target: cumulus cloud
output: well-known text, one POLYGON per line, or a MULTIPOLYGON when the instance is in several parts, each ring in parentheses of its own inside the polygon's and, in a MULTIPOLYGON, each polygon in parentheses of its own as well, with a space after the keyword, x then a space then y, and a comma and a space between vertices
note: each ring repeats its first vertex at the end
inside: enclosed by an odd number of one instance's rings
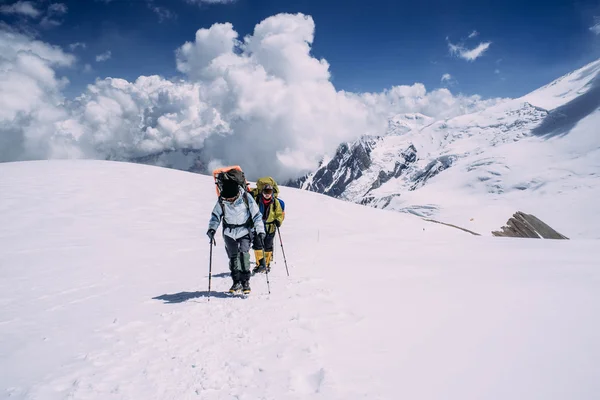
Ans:
POLYGON ((218 111, 210 107, 203 99, 203 92, 198 84, 183 82, 175 83, 157 76, 139 77, 134 83, 122 79, 110 78, 97 81, 86 93, 76 99, 73 105, 68 125, 93 145, 95 151, 115 158, 143 156, 167 149, 193 148, 200 149, 207 136, 229 131, 228 123, 223 121, 218 111))
POLYGON ((35 7, 33 3, 29 1, 21 1, 21 0, 9 5, 4 5, 0 6, 0 13, 5 14, 19 15, 32 18, 36 18, 41 15, 41 11, 35 7))
POLYGON ((74 141, 70 134, 63 135, 59 127, 68 115, 61 92, 67 83, 66 79, 57 77, 55 69, 73 66, 75 58, 58 48, 14 32, 0 31, 0 105, 0 161, 11 161, 32 159, 61 158, 80 153, 81 143, 74 141))
POLYGON ((239 43, 237 40, 238 35, 231 23, 219 23, 213 25, 208 29, 203 28, 198 30, 195 35, 195 41, 186 43, 176 50, 176 64, 179 71, 185 73, 192 79, 197 80, 208 79, 222 73, 218 71, 220 64, 225 66, 238 61, 242 61, 242 59, 234 54, 234 49, 239 43))
POLYGON ((452 78, 452 76, 450 74, 446 73, 442 75, 441 82, 446 82, 451 80, 452 78))
POLYGON ((448 41, 448 45, 450 53, 451 54, 466 60, 469 61, 473 61, 482 56, 486 50, 491 46, 491 42, 482 42, 475 47, 470 49, 465 47, 463 44, 454 44, 448 41))
POLYGON ((0 70, 4 74, 0 91, 1 99, 18 98, 0 111, 0 137, 12 139, 0 147, 0 160, 60 157, 80 157, 129 159, 177 149, 198 150, 202 163, 210 168, 225 164, 241 164, 251 179, 268 174, 284 180, 314 169, 323 155, 332 153, 341 142, 353 140, 364 134, 384 134, 388 118, 399 113, 419 112, 438 119, 451 117, 485 108, 498 100, 483 100, 477 96, 456 96, 446 89, 429 91, 421 84, 394 86, 379 93, 355 93, 336 90, 330 80, 329 63, 310 54, 316 28, 312 18, 302 14, 280 14, 268 18, 256 25, 252 33, 242 39, 230 23, 219 23, 197 31, 193 41, 182 44, 174 53, 176 64, 184 79, 170 80, 157 76, 142 76, 132 82, 116 78, 98 80, 72 102, 65 101, 60 94, 65 82, 56 76, 55 69, 73 64, 73 56, 46 44, 20 38, 22 52, 12 46, 15 41, 7 39, 1 54, 9 54, 0 70), (37 58, 39 69, 21 70, 22 65, 35 65, 20 59, 27 56, 37 58), (27 82, 27 88, 15 82, 27 82))
POLYGON ((104 53, 97 55, 95 59, 96 59, 96 62, 103 62, 108 60, 111 58, 112 54, 110 50, 109 50, 104 53))
POLYGON ((479 35, 479 34, 480 33, 475 30, 473 31, 469 34, 468 38, 473 38, 479 35))

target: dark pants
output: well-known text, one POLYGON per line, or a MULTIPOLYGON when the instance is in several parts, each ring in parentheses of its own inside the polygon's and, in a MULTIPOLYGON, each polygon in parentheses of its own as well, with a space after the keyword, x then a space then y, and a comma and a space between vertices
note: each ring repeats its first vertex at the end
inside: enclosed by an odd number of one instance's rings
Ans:
POLYGON ((240 282, 249 281, 251 273, 250 266, 250 257, 249 252, 251 240, 249 234, 236 240, 228 236, 224 235, 225 248, 229 258, 229 266, 231 273, 232 280, 235 282, 240 282))
MULTIPOLYGON (((264 246, 264 251, 268 252, 272 252, 273 250, 274 240, 275 236, 275 232, 271 233, 267 233, 264 240, 265 241, 264 246)), ((255 234, 253 240, 253 244, 252 248, 255 250, 259 250, 263 249, 263 248, 260 242, 258 235, 255 234)))

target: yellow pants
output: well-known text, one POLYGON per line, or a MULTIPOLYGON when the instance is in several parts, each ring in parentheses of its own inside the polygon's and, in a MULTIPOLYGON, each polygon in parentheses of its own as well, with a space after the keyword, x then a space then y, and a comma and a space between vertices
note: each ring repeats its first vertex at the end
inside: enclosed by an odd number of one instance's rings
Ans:
MULTIPOLYGON (((270 263, 272 259, 273 253, 272 251, 264 251, 265 264, 268 268, 270 265, 270 263)), ((263 258, 263 250, 254 250, 255 255, 256 265, 258 266, 263 258)))

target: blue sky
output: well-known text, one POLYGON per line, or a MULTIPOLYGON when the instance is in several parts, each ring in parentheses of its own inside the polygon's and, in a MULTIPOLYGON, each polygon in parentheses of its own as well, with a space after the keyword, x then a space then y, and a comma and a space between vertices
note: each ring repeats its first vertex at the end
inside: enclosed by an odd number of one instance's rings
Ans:
MULTIPOLYGON (((96 77, 118 77, 132 80, 141 75, 158 74, 165 77, 177 76, 174 51, 186 41, 192 41, 197 28, 207 28, 218 22, 230 22, 241 37, 251 33, 255 25, 267 17, 282 12, 300 12, 313 16, 316 26, 313 54, 329 62, 335 88, 357 92, 369 91, 377 92, 395 85, 423 82, 429 90, 446 85, 455 93, 478 94, 486 97, 522 95, 600 56, 600 33, 590 29, 595 23, 594 16, 600 16, 600 4, 596 1, 555 1, 471 0, 449 1, 429 0, 411 1, 375 0, 366 1, 286 0, 239 0, 225 4, 193 4, 185 0, 82 0, 70 1, 66 0, 67 11, 56 18, 60 25, 36 28, 40 39, 66 48, 79 41, 87 46, 74 49, 81 65, 89 64, 93 70, 85 72, 82 68, 65 72, 71 82, 66 94, 77 94, 96 77), (450 53, 449 44, 461 45, 467 50, 489 41, 489 47, 479 58, 469 61, 450 53), (96 62, 96 56, 108 52, 112 55, 106 61, 96 62), (441 76, 449 73, 453 79, 442 83, 441 76), (474 31, 477 35, 469 38, 474 31)), ((0 15, 5 22, 14 26, 33 20, 6 13, 0 15)), ((45 9, 51 1, 30 2, 40 10, 45 9)), ((16 2, 4 0, 1 5, 8 6, 16 2)))

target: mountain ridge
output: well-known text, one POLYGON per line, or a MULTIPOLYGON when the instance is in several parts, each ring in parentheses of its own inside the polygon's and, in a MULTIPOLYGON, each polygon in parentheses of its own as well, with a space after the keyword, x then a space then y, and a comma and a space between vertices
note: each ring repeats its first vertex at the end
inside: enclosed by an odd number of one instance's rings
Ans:
MULTIPOLYGON (((334 156, 315 171, 287 184, 306 190, 314 191, 364 205, 414 213, 428 217, 438 214, 444 204, 438 204, 435 197, 410 195, 434 182, 438 193, 443 197, 451 193, 461 193, 467 197, 469 190, 485 190, 492 201, 506 193, 517 191, 534 192, 548 183, 541 179, 524 179, 520 182, 508 182, 505 176, 518 174, 511 159, 520 157, 521 152, 531 152, 531 159, 539 158, 538 165, 526 165, 528 170, 537 170, 541 175, 548 166, 543 162, 568 161, 573 154, 564 149, 577 147, 582 154, 597 144, 590 133, 580 132, 576 135, 585 139, 564 138, 583 120, 597 118, 597 111, 600 106, 600 59, 519 98, 506 100, 480 111, 438 121, 421 115, 419 119, 410 114, 393 116, 384 135, 370 139, 369 152, 358 151, 364 147, 365 138, 341 144, 334 156), (443 184, 441 180, 454 174, 455 184, 443 184), (359 163, 352 159, 356 153, 362 155, 359 163), (566 139, 561 143, 550 140, 556 137, 566 139), (576 142, 588 142, 591 146, 583 147, 576 142), (443 172, 455 170, 453 174, 443 172)), ((600 173, 600 167, 591 164, 588 169, 589 174, 600 173)))

